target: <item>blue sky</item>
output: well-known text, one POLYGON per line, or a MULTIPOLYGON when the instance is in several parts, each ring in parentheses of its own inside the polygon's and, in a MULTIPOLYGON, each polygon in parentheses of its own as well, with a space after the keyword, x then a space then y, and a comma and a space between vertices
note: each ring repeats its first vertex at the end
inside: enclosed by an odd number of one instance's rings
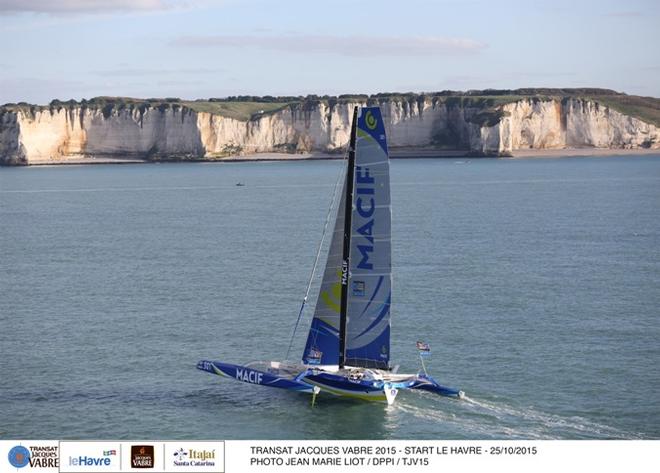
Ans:
POLYGON ((141 97, 178 97, 190 99, 239 95, 292 95, 454 90, 531 87, 604 87, 632 94, 660 97, 660 2, 655 0, 601 1, 484 0, 318 1, 278 0, 0 0, 0 103, 23 101, 44 104, 55 98, 65 100, 107 95, 141 97))

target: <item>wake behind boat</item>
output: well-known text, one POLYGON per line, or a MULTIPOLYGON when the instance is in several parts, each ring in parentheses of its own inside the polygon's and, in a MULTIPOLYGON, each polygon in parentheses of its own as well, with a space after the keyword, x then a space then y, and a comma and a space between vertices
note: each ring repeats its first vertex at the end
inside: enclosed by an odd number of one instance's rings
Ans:
MULTIPOLYGON (((248 383, 316 394, 323 392, 339 396, 392 403, 400 389, 423 390, 450 397, 463 397, 462 391, 440 385, 425 370, 416 374, 399 374, 390 367, 390 316, 392 279, 391 256, 391 214, 389 160, 383 119, 379 107, 356 107, 354 111, 346 172, 329 250, 317 301, 301 363, 261 362, 240 365, 204 360, 196 364, 199 369, 248 383)), ((429 352, 428 345, 418 342, 419 355, 429 352)))

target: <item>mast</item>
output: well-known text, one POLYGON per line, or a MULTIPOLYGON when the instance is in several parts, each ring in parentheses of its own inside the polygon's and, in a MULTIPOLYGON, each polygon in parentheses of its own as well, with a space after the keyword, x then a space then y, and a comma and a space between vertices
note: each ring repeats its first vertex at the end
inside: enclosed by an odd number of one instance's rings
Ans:
POLYGON ((351 129, 348 158, 348 167, 346 181, 346 187, 344 219, 343 251, 341 273, 341 291, 340 314, 339 343, 339 369, 344 368, 345 364, 347 324, 347 318, 349 279, 352 215, 354 184, 355 162, 355 155, 357 128, 358 107, 356 106, 354 110, 351 129))

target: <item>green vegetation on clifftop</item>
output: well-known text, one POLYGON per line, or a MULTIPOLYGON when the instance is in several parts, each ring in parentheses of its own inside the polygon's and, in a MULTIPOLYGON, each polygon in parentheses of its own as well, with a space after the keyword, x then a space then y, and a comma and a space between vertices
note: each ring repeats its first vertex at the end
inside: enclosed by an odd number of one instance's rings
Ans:
POLYGON ((524 99, 543 100, 564 100, 573 98, 593 101, 648 123, 660 126, 660 99, 629 95, 606 89, 588 88, 567 89, 563 88, 525 88, 521 89, 493 89, 462 91, 444 91, 424 93, 412 93, 388 92, 369 95, 365 94, 347 94, 336 96, 323 95, 293 96, 235 96, 192 101, 175 98, 157 98, 141 99, 125 97, 99 97, 79 101, 71 100, 67 101, 53 100, 49 105, 41 106, 26 103, 6 104, 0 108, 0 116, 7 111, 20 111, 30 114, 45 110, 53 111, 78 107, 95 110, 101 110, 106 117, 126 109, 143 113, 149 109, 203 112, 210 113, 242 121, 253 120, 289 107, 299 110, 310 110, 321 102, 332 108, 338 104, 351 103, 383 104, 389 102, 401 102, 408 107, 422 104, 428 100, 452 108, 467 108, 479 110, 468 117, 469 121, 484 126, 493 126, 504 116, 503 105, 524 99))
POLYGON ((230 102, 208 101, 185 101, 181 104, 197 112, 203 112, 210 113, 238 120, 245 121, 258 117, 262 115, 279 111, 288 105, 288 103, 272 102, 274 103, 256 102, 230 102))
POLYGON ((611 108, 625 115, 633 116, 647 123, 660 127, 660 99, 651 97, 632 96, 620 94, 622 95, 594 95, 586 98, 611 108))

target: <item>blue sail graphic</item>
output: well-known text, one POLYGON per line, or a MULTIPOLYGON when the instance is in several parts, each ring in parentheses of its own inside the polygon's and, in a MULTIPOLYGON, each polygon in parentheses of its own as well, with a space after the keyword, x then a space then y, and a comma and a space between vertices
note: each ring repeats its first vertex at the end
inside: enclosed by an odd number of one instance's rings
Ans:
POLYGON ((391 276, 391 213, 389 163, 384 124, 379 107, 364 107, 358 112, 353 209, 351 227, 350 274, 347 315, 346 365, 365 367, 388 368, 390 356, 390 332, 391 276))
POLYGON ((302 359, 304 364, 338 365, 339 356, 339 337, 341 284, 340 279, 341 274, 342 246, 344 222, 344 210, 346 199, 346 183, 344 182, 326 264, 312 321, 302 359))
MULTIPOLYGON (((388 367, 390 352, 391 256, 391 220, 389 162, 383 121, 378 107, 363 107, 358 112, 351 224, 351 239, 346 334, 345 365, 384 368, 388 367)), ((327 261, 302 361, 307 364, 336 365, 339 360, 339 342, 342 251, 347 187, 345 182, 339 205, 327 261)))

